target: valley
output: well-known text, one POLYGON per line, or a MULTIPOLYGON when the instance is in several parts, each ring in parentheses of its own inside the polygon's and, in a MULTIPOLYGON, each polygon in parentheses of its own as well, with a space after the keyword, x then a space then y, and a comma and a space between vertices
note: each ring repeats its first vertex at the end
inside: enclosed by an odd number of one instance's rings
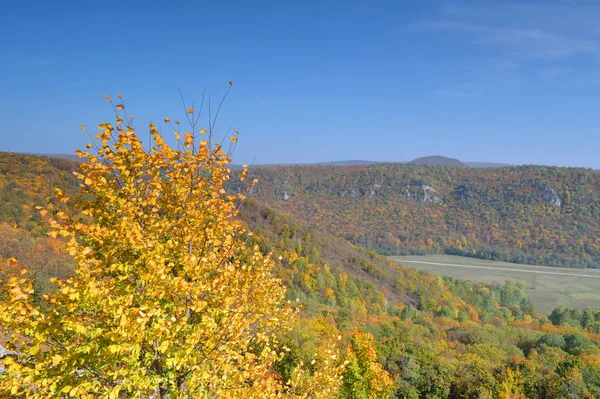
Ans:
POLYGON ((532 300, 538 313, 548 314, 555 308, 560 307, 579 308, 596 307, 600 306, 600 272, 596 269, 575 270, 571 268, 548 267, 484 260, 466 257, 447 255, 427 255, 425 256, 395 256, 389 257, 403 265, 435 275, 462 279, 464 278, 483 283, 503 283, 507 281, 521 282, 525 284, 527 294, 532 300))

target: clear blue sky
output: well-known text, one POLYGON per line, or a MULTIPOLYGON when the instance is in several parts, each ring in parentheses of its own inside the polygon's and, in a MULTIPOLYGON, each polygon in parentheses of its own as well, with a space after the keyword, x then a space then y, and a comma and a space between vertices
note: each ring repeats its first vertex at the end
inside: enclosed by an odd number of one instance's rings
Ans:
POLYGON ((87 142, 78 125, 94 126, 112 117, 102 94, 124 93, 128 111, 134 112, 140 129, 151 119, 161 121, 163 117, 182 118, 179 87, 189 101, 199 100, 205 88, 216 101, 226 89, 228 79, 234 82, 219 123, 222 133, 232 126, 242 132, 234 161, 263 163, 312 162, 351 159, 403 161, 426 155, 440 154, 466 160, 600 167, 600 2, 588 1, 501 2, 368 1, 105 1, 35 0, 4 2, 0 16, 0 100, 2 151, 49 153, 72 153, 87 142))

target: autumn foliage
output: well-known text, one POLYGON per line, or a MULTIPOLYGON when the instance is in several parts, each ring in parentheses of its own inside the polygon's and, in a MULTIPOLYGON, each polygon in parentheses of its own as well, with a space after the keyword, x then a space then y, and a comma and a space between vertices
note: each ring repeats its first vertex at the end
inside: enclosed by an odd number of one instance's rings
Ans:
MULTIPOLYGON (((275 338, 293 319, 296 311, 284 301, 285 289, 271 273, 273 262, 251 240, 252 235, 235 219, 244 194, 228 195, 223 186, 229 177, 229 155, 208 130, 198 128, 198 116, 189 108, 190 131, 181 132, 179 123, 164 119, 176 136, 176 149, 167 144, 154 123, 149 126, 151 145, 142 143, 123 104, 113 104, 116 122, 99 124, 99 132, 88 146, 96 151, 78 152, 85 161, 77 174, 82 189, 71 197, 57 189, 57 200, 78 212, 69 212, 56 207, 40 210, 51 222, 51 237, 64 238, 76 264, 75 276, 53 280, 59 289, 44 296, 42 309, 34 303, 34 290, 26 271, 1 283, 0 323, 6 347, 21 354, 4 360, 6 371, 0 378, 0 396, 44 398, 61 397, 217 398, 324 397, 332 394, 339 384, 341 368, 336 349, 331 347, 326 358, 307 372, 298 364, 286 380, 273 371, 286 350, 275 338)), ((229 142, 237 143, 237 131, 229 142)))

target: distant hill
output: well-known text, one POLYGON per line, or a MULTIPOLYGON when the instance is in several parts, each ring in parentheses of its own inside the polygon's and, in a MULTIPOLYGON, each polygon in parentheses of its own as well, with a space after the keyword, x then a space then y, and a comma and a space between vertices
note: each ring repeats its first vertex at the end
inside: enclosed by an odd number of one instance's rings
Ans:
POLYGON ((419 165, 441 165, 452 166, 463 167, 467 166, 457 159, 440 156, 428 156, 424 157, 421 157, 413 160, 409 163, 419 165))

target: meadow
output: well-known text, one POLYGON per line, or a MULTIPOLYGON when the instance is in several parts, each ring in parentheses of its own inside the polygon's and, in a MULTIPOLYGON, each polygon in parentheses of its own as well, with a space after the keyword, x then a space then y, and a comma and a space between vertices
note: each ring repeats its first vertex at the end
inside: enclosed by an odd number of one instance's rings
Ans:
POLYGON ((600 307, 600 269, 583 269, 537 266, 484 260, 472 258, 448 255, 427 255, 425 256, 392 256, 391 258, 405 266, 428 272, 435 275, 469 279, 484 283, 512 281, 520 281, 525 284, 527 293, 535 304, 538 313, 548 314, 555 308, 561 306, 575 308, 600 307))

